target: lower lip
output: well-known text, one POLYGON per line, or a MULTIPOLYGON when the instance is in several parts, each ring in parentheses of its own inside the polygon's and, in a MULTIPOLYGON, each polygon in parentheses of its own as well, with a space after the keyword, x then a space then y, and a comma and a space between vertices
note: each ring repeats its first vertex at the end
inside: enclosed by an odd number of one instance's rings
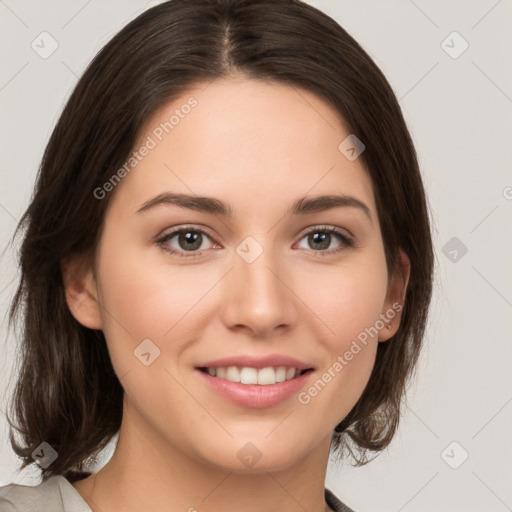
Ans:
POLYGON ((298 392, 312 373, 310 370, 293 379, 270 385, 257 385, 232 382, 225 379, 214 377, 203 371, 195 369, 206 381, 209 386, 220 395, 243 407, 260 408, 265 408, 273 406, 283 402, 298 392))

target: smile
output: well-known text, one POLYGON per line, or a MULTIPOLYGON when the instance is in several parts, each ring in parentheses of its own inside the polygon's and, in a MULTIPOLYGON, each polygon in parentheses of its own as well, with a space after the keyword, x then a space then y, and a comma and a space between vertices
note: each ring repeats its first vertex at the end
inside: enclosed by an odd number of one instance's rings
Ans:
POLYGON ((312 368, 306 369, 279 367, 265 367, 258 369, 251 367, 238 367, 234 366, 222 367, 208 367, 195 368, 196 373, 211 391, 216 395, 240 407, 259 409, 268 408, 286 402, 304 388, 314 371, 312 368), (284 380, 278 381, 284 376, 284 380))
POLYGON ((199 369, 213 377, 223 379, 235 383, 239 383, 249 385, 259 385, 263 386, 272 385, 291 380, 299 376, 308 371, 307 369, 300 369, 292 367, 279 366, 277 367, 267 367, 259 369, 251 367, 246 367, 229 366, 225 367, 204 367, 199 369))

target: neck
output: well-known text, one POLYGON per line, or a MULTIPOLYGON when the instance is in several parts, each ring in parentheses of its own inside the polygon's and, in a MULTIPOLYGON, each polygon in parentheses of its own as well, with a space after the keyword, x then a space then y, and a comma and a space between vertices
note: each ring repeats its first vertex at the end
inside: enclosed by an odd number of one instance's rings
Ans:
POLYGON ((154 512, 184 511, 191 512, 239 512, 261 510, 268 512, 293 512, 305 510, 313 512, 325 512, 328 508, 325 502, 324 493, 325 478, 330 446, 330 437, 325 438, 302 459, 278 471, 243 472, 217 467, 193 454, 185 453, 179 446, 170 444, 168 439, 163 439, 133 414, 124 414, 116 450, 107 464, 99 471, 87 478, 72 484, 94 512, 112 512, 120 510, 127 512, 146 510, 154 512))

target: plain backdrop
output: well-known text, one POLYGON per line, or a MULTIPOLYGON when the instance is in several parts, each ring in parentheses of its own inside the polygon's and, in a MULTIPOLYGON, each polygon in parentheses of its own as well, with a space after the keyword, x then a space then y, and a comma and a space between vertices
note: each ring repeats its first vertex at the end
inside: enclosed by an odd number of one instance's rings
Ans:
MULTIPOLYGON (((512 194, 512 0, 381 0, 310 0, 312 4, 335 18, 368 52, 387 77, 397 95, 417 147, 432 214, 436 259, 436 284, 425 348, 415 380, 410 385, 399 431, 390 448, 362 469, 331 462, 325 484, 357 512, 472 511, 512 511, 512 388, 511 384, 512 328, 511 230, 512 194)), ((132 18, 157 3, 140 0, 54 0, 48 3, 34 0, 1 0, 0 5, 0 169, 0 206, 1 244, 0 305, 2 312, 0 371, 0 486, 13 482, 34 485, 39 482, 35 468, 18 473, 18 461, 8 443, 4 409, 14 383, 10 377, 18 341, 7 331, 6 312, 17 282, 15 248, 6 247, 20 217, 27 206, 42 153, 65 102, 87 64, 103 45, 132 18), (31 45, 45 31, 59 46, 45 59, 31 45)), ((113 449, 113 442, 104 453, 105 463, 113 449)))

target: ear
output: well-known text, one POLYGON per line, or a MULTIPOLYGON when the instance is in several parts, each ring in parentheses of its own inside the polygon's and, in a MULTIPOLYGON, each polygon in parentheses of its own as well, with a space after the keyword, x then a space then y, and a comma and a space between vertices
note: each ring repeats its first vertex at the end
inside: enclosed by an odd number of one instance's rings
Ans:
POLYGON ((65 291, 66 300, 71 313, 78 322, 86 327, 99 330, 102 329, 102 320, 95 279, 92 268, 87 264, 82 256, 78 255, 73 255, 66 258, 61 261, 61 269, 65 291))
POLYGON ((400 325, 405 299, 407 287, 410 275, 410 260, 406 253, 400 248, 399 253, 400 266, 398 270, 392 278, 389 286, 384 308, 380 317, 384 323, 384 328, 380 330, 378 339, 382 342, 386 341, 394 336, 397 332, 400 325))

